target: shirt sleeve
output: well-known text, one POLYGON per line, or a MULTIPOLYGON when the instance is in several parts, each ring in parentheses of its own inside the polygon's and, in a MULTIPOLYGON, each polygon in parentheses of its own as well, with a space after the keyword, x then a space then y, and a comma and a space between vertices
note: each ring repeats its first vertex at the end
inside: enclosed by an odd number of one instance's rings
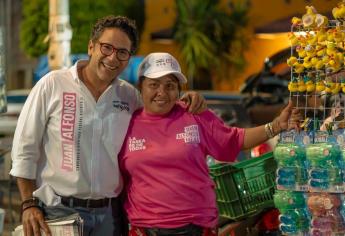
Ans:
POLYGON ((46 81, 44 81, 49 78, 42 78, 34 87, 31 91, 23 107, 18 120, 13 140, 12 153, 11 151, 12 163, 12 168, 9 175, 30 179, 36 179, 37 163, 41 156, 42 142, 43 133, 46 127, 47 119, 47 98, 50 96, 47 96, 46 81))
POLYGON ((135 90, 135 95, 134 95, 136 99, 136 106, 134 111, 144 106, 143 105, 142 99, 140 93, 136 88, 135 90))
POLYGON ((210 155, 217 160, 230 162, 234 161, 237 157, 243 146, 244 138, 244 129, 235 127, 231 127, 227 125, 211 111, 208 110, 195 117, 201 127, 203 135, 205 139, 205 146, 207 154, 210 155))

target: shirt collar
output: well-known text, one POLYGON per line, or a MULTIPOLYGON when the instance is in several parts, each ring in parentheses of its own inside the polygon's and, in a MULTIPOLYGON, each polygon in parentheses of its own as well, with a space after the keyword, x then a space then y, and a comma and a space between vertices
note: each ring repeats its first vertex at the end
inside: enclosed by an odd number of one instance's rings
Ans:
POLYGON ((69 69, 72 75, 74 80, 77 82, 81 82, 81 81, 78 74, 78 68, 82 67, 80 66, 85 66, 88 62, 88 60, 78 60, 73 66, 69 69))

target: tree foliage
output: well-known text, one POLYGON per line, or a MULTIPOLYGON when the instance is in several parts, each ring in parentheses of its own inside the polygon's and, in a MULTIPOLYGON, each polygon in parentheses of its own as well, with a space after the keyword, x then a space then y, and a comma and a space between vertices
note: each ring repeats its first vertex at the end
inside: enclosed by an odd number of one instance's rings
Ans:
POLYGON ((47 51, 48 47, 43 41, 47 34, 48 30, 48 20, 49 8, 47 0, 22 0, 22 14, 23 18, 21 23, 20 36, 20 45, 26 54, 33 57, 37 57, 47 51))
MULTIPOLYGON (((71 53, 86 53, 91 29, 97 19, 107 15, 124 15, 137 21, 136 22, 140 33, 141 33, 143 29, 145 19, 144 4, 144 0, 105 0, 101 1, 87 0, 69 0, 70 17, 70 21, 73 31, 73 35, 71 45, 71 53)), ((21 24, 20 41, 21 48, 23 49, 26 54, 32 57, 37 57, 46 53, 49 45, 43 42, 48 33, 49 11, 49 0, 23 0, 22 4, 23 14, 23 19, 21 24)))
POLYGON ((219 0, 176 0, 178 16, 175 25, 174 36, 181 49, 181 54, 186 64, 188 76, 191 80, 195 77, 195 82, 201 84, 200 89, 210 89, 212 85, 211 75, 216 74, 219 78, 224 77, 224 73, 228 71, 229 67, 240 68, 244 65, 243 49, 246 42, 243 39, 243 29, 247 24, 247 17, 248 7, 246 3, 238 3, 230 6, 232 11, 228 13, 218 7, 219 0))

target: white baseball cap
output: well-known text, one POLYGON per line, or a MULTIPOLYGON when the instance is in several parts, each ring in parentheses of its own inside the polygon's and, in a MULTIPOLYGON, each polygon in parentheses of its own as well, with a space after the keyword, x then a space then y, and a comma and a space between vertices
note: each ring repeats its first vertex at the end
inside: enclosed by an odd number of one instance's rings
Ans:
POLYGON ((171 74, 175 75, 177 79, 178 79, 180 84, 184 84, 188 82, 185 76, 181 73, 181 69, 179 64, 177 60, 171 55, 168 53, 152 53, 148 55, 147 55, 141 63, 139 67, 138 74, 138 78, 145 77, 155 79, 153 78, 158 78, 166 75, 171 74))

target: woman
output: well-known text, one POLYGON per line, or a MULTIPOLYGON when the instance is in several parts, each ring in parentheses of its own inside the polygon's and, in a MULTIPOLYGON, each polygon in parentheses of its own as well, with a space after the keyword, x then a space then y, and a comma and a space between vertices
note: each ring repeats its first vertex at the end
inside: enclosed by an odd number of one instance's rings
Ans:
POLYGON ((264 126, 246 129, 228 127, 215 114, 208 110, 196 115, 187 113, 185 106, 177 102, 182 84, 187 82, 176 59, 167 53, 152 53, 147 56, 139 67, 139 87, 143 99, 144 107, 134 113, 129 128, 119 159, 121 168, 124 174, 126 195, 124 206, 131 226, 130 235, 216 235, 216 228, 218 217, 213 181, 209 178, 206 156, 210 155, 220 161, 234 161, 241 149, 246 149, 256 146, 282 131, 287 129, 289 118, 293 111, 292 104, 288 105, 274 121, 264 126))

